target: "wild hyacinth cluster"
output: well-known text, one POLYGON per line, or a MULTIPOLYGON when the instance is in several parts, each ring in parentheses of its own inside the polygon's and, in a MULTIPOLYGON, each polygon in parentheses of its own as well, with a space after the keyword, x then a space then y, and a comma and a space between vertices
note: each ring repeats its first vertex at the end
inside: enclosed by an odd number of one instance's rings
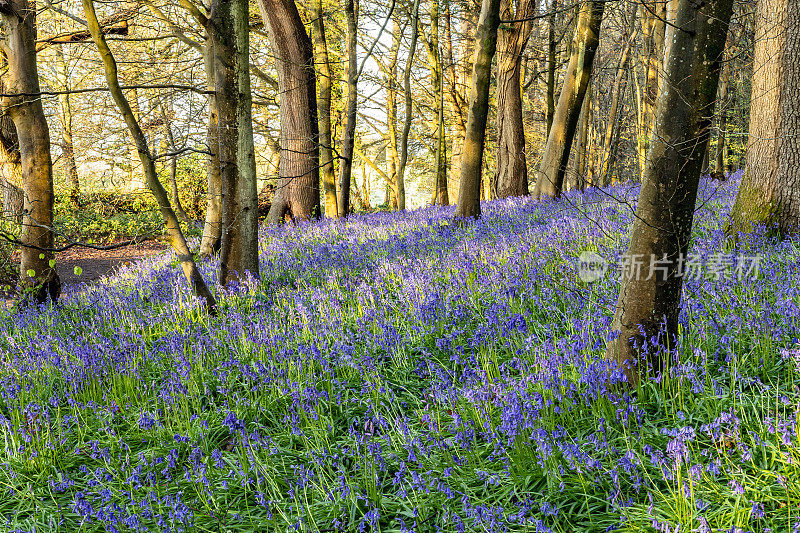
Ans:
MULTIPOLYGON (((456 228, 449 208, 378 214, 265 230, 261 242, 261 277, 221 294, 221 316, 206 318, 168 254, 132 266, 100 285, 77 288, 57 307, 26 310, 0 317, 0 430, 6 445, 0 455, 0 506, 6 531, 215 531, 699 531, 800 531, 797 430, 800 311, 800 249, 795 241, 774 242, 761 234, 732 246, 721 231, 738 183, 704 183, 698 208, 694 250, 706 258, 720 251, 763 255, 759 280, 698 279, 687 282, 680 343, 668 372, 644 381, 635 392, 619 384, 620 374, 602 359, 619 284, 613 275, 588 285, 575 275, 576 255, 587 249, 612 259, 624 251, 637 189, 618 188, 569 194, 557 204, 518 199, 484 204, 482 221, 456 228)), ((206 264, 204 272, 213 282, 216 264, 206 264)))

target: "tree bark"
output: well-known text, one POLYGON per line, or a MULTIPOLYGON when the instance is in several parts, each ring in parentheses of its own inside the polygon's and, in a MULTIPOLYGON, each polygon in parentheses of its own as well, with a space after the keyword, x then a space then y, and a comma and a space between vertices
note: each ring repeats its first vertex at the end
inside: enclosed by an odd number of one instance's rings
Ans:
POLYGON ((606 357, 619 363, 630 383, 635 385, 646 372, 647 362, 657 373, 663 368, 665 346, 674 347, 677 335, 685 259, 688 253, 703 155, 707 147, 716 98, 719 72, 734 0, 711 0, 701 3, 690 0, 679 0, 676 25, 681 29, 674 32, 663 91, 658 100, 656 125, 637 206, 635 219, 622 275, 621 286, 612 328, 616 336, 607 346, 606 357))
POLYGON ((258 227, 257 190, 251 114, 252 104, 249 69, 249 11, 248 0, 213 0, 209 27, 214 43, 215 96, 219 115, 219 153, 221 182, 222 228, 220 252, 220 282, 223 286, 235 279, 242 279, 248 272, 257 278, 259 274, 258 249, 258 227))
POLYGON ((205 41, 203 51, 205 70, 207 81, 207 88, 210 93, 208 97, 208 111, 206 141, 209 152, 206 156, 207 180, 207 204, 203 235, 201 240, 200 253, 201 257, 209 257, 219 251, 222 229, 221 179, 219 153, 219 127, 218 110, 214 93, 215 87, 214 56, 214 41, 208 33, 205 41))
POLYGON ((165 223, 168 240, 175 252, 184 274, 198 296, 204 300, 208 313, 212 315, 216 315, 216 300, 210 291, 195 262, 182 231, 177 217, 170 203, 168 196, 157 175, 154 162, 147 140, 119 83, 117 64, 107 44, 99 23, 92 0, 82 0, 87 25, 101 57, 109 90, 131 134, 144 170, 147 185, 156 200, 165 223))
POLYGON ((473 62, 473 71, 470 92, 467 128, 461 163, 461 180, 455 215, 456 219, 479 218, 481 213, 480 203, 483 156, 485 145, 486 125, 489 109, 489 90, 491 79, 491 66, 496 50, 501 0, 483 0, 478 24, 473 62))
POLYGON ((316 82, 312 44, 301 19, 294 0, 258 0, 270 36, 279 75, 281 143, 280 172, 276 194, 267 219, 269 224, 280 224, 288 217, 295 221, 308 220, 319 217, 320 210, 319 163, 319 130, 317 110, 316 82))
POLYGON ((356 122, 357 118, 357 78, 358 74, 357 55, 357 27, 359 6, 357 0, 344 0, 344 9, 347 27, 346 34, 346 44, 348 56, 346 78, 347 93, 344 125, 341 142, 341 160, 339 169, 338 196, 339 217, 346 217, 350 210, 350 195, 356 122))
MULTIPOLYGON (((22 169, 18 138, 14 123, 10 116, 3 111, 2 100, 0 100, 0 188, 2 188, 2 219, 11 220, 18 224, 22 223, 24 196, 22 189, 22 169)), ((2 79, 0 79, 0 92, 6 93, 6 89, 2 79)))
POLYGON ((324 193, 324 209, 326 217, 333 218, 338 216, 336 181, 333 156, 331 113, 332 89, 332 74, 327 44, 324 14, 322 0, 313 0, 312 6, 314 49, 315 62, 318 72, 318 94, 317 98, 319 115, 319 153, 324 193))
POLYGON ((436 140, 434 156, 436 170, 434 175, 432 204, 445 205, 449 204, 447 185, 446 140, 445 134, 443 67, 439 44, 439 0, 431 0, 430 9, 430 37, 425 39, 429 67, 431 75, 431 85, 436 107, 436 120, 434 127, 433 136, 436 140))
POLYGON ((547 197, 556 198, 560 196, 565 172, 569 159, 578 121, 589 80, 596 51, 599 41, 599 33, 605 6, 605 1, 589 1, 581 6, 569 64, 551 128, 536 181, 535 194, 536 198, 547 197))
POLYGON ((731 215, 729 229, 731 233, 752 231, 756 225, 765 225, 782 236, 800 233, 800 108, 800 8, 796 0, 760 0, 756 12, 755 52, 752 85, 749 136, 745 173, 731 215))
POLYGON ((19 150, 23 196, 22 245, 20 265, 20 296, 42 304, 48 299, 55 301, 60 293, 60 280, 55 270, 50 264, 53 254, 54 235, 52 231, 54 196, 49 130, 39 93, 40 89, 36 50, 37 34, 35 2, 28 0, 9 0, 0 6, 0 13, 5 40, 2 51, 8 64, 8 70, 4 84, 9 94, 20 94, 24 96, 0 98, 0 106, 14 122, 19 150))
MULTIPOLYGON (((499 198, 529 195, 524 130, 522 111, 521 73, 521 62, 533 25, 530 20, 509 23, 501 25, 498 31, 497 60, 497 143, 497 167, 494 179, 494 197, 499 198)), ((528 19, 536 10, 537 4, 536 0, 516 0, 512 10, 512 0, 503 0, 501 11, 501 20, 528 19)))
POLYGON ((548 44, 547 67, 546 96, 546 103, 547 107, 546 114, 546 137, 549 137, 555 114, 556 61, 557 45, 558 44, 555 31, 555 11, 558 5, 557 0, 554 0, 552 5, 551 12, 548 18, 548 44))
POLYGON ((397 129, 397 67, 401 36, 401 29, 399 21, 396 17, 393 24, 392 44, 388 67, 385 71, 387 87, 387 137, 386 141, 387 187, 386 205, 396 210, 398 206, 397 175, 399 163, 399 153, 397 129))

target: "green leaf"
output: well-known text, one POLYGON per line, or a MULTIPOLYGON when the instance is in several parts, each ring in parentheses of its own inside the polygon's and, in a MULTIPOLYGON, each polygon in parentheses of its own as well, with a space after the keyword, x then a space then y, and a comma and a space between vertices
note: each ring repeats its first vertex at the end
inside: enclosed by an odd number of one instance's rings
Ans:
POLYGON ((50 259, 48 263, 50 268, 54 268, 56 263, 56 260, 54 259, 50 259))
POLYGON ((27 275, 31 278, 35 277, 36 273, 35 270, 31 269, 28 269, 27 271, 27 275))
POLYGON ((77 276, 81 276, 82 274, 82 268, 79 266, 75 266, 74 269, 74 274, 77 276))

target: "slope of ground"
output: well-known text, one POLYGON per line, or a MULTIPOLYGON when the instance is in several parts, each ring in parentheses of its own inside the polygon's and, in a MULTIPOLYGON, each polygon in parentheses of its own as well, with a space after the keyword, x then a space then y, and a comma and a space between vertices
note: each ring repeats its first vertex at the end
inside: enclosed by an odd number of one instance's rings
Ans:
MULTIPOLYGON (((709 275, 688 281, 681 340, 669 371, 632 391, 619 384, 620 374, 601 360, 619 284, 613 274, 587 284, 576 275, 576 256, 588 248, 613 261, 624 248, 636 188, 568 194, 560 204, 515 199, 483 205, 484 219, 461 229, 451 225, 452 209, 434 208, 405 213, 382 213, 264 231, 261 243, 262 278, 222 294, 219 318, 204 317, 170 254, 156 255, 121 269, 111 280, 69 292, 60 306, 0 316, 0 430, 7 446, 0 453, 0 511, 12 531, 679 531, 789 531, 798 526, 800 444, 797 435, 800 316, 800 250, 795 242, 774 243, 759 236, 730 247, 721 230, 738 182, 733 180, 722 188, 706 182, 701 192, 694 248, 709 275), (743 279, 718 267, 721 255, 761 257, 759 276, 743 279)), ((213 283, 216 264, 201 266, 213 283)))

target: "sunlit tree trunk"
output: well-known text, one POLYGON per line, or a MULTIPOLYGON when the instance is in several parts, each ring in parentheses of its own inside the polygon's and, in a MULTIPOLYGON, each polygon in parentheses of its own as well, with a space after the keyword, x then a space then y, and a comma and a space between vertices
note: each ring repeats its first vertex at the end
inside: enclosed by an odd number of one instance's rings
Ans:
POLYGON ((560 196, 566 169, 580 114, 590 77, 595 54, 599 41, 599 33, 605 6, 605 1, 589 1, 581 5, 570 60, 543 156, 536 179, 535 196, 556 198, 560 196))
POLYGON ((656 127, 649 153, 626 258, 612 330, 616 335, 607 346, 606 356, 620 364, 630 383, 636 384, 645 371, 647 363, 659 372, 665 360, 661 349, 666 343, 673 348, 677 334, 683 279, 682 266, 689 249, 702 160, 707 147, 716 98, 720 66, 722 60, 733 0, 711 0, 701 3, 690 0, 680 0, 676 24, 681 30, 675 32, 665 74, 664 90, 658 99, 656 127))
POLYGON ((387 206, 396 209, 398 205, 397 196, 397 175, 399 163, 399 154, 397 128, 397 67, 401 36, 401 30, 399 21, 396 17, 393 24, 392 43, 390 53, 389 64, 386 70, 387 96, 387 152, 386 156, 387 172, 387 195, 386 202, 387 206))
POLYGON ((23 207, 22 234, 20 239, 22 243, 20 266, 20 287, 22 297, 38 302, 57 299, 60 293, 60 280, 50 261, 53 257, 54 236, 52 232, 54 196, 49 130, 42 105, 36 54, 37 29, 36 24, 36 3, 29 0, 8 0, 0 4, 0 12, 4 41, 2 51, 8 64, 8 69, 4 83, 7 94, 20 94, 25 96, 3 97, 0 106, 12 120, 16 129, 22 175, 23 207))
POLYGON ((419 6, 420 0, 415 0, 412 10, 411 19, 411 23, 412 31, 408 54, 403 76, 404 94, 404 111, 405 115, 403 129, 400 139, 400 150, 397 176, 398 210, 406 210, 405 176, 405 172, 408 156, 408 140, 413 119, 412 110, 411 75, 418 37, 419 19, 419 6))
MULTIPOLYGON (((504 24, 498 29, 497 64, 497 163, 493 195, 498 198, 529 195, 522 109, 521 74, 521 60, 531 32, 532 24, 528 19, 504 24)), ((501 20, 527 19, 536 11, 537 4, 536 0, 516 0, 512 6, 512 0, 503 0, 501 8, 501 20)))
POLYGON ((491 67, 496 50, 501 0, 483 0, 476 35, 476 44, 473 60, 473 69, 470 93, 466 135, 462 154, 461 169, 461 179, 455 217, 459 219, 477 218, 481 215, 480 202, 482 179, 483 155, 485 147, 486 126, 489 109, 489 90, 491 79, 491 67))
POLYGON ((211 315, 216 314, 216 300, 210 291, 195 262, 182 231, 177 217, 170 203, 168 195, 157 175, 153 158, 146 138, 120 85, 119 81, 117 65, 100 27, 92 0, 82 0, 87 25, 101 57, 109 90, 131 134, 144 170, 146 182, 158 205, 166 226, 167 238, 175 252, 184 273, 197 295, 204 300, 207 310, 211 315))
POLYGON ((325 14, 323 9, 322 0, 314 0, 312 4, 314 51, 315 62, 318 73, 318 114, 320 147, 319 153, 324 193, 324 208, 326 217, 333 218, 338 216, 336 185, 336 177, 334 167, 331 115, 332 87, 332 76, 326 35, 325 14))
POLYGON ((435 168, 432 203, 440 205, 449 205, 447 185, 446 142, 445 132, 443 70, 441 52, 439 48, 439 30, 440 8, 439 0, 431 0, 430 7, 430 35, 424 40, 427 48, 428 64, 431 75, 431 86, 436 108, 436 117, 433 129, 433 136, 435 140, 435 149, 434 154, 435 168))
POLYGON ((207 200, 206 215, 200 249, 200 256, 209 257, 219 251, 222 227, 221 182, 219 151, 219 124, 216 98, 213 92, 215 88, 214 57, 214 40, 208 35, 203 50, 207 88, 209 92, 208 101, 208 112, 206 132, 206 142, 208 149, 206 156, 207 186, 207 200))
POLYGON ((357 27, 359 7, 358 0, 344 0, 344 9, 346 20, 346 43, 348 62, 347 60, 346 81, 347 92, 343 131, 341 141, 339 175, 337 188, 339 216, 343 217, 347 216, 350 210, 350 195, 357 114, 357 83, 358 79, 357 48, 357 27))
POLYGON ((800 118, 800 5, 794 0, 760 0, 756 12, 755 48, 750 115, 749 139, 745 172, 732 212, 729 230, 733 232, 751 232, 754 225, 765 224, 782 235, 797 234, 800 230, 800 118))
POLYGON ((713 177, 720 180, 724 180, 726 171, 725 164, 727 118, 729 94, 730 72, 730 61, 726 61, 721 76, 719 87, 717 130, 717 135, 714 160, 713 177))

